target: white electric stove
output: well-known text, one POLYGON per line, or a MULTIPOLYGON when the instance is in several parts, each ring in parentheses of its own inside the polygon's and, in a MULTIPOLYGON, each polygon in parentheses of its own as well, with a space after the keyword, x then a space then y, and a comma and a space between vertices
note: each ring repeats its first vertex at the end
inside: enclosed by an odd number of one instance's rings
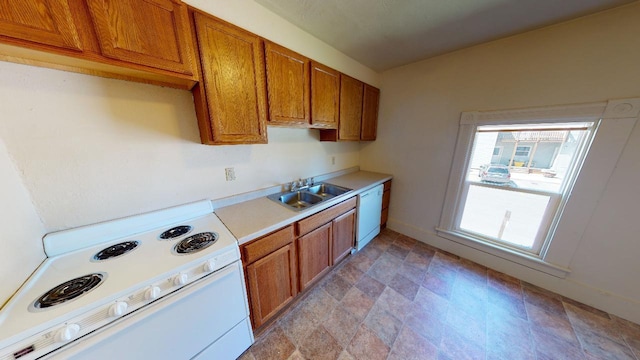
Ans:
POLYGON ((248 316, 249 312, 237 241, 213 212, 210 201, 201 201, 168 209, 46 235, 44 245, 48 258, 0 312, 0 360, 45 358, 76 359, 138 359, 142 358, 165 359, 235 359, 253 343, 253 336, 248 316))

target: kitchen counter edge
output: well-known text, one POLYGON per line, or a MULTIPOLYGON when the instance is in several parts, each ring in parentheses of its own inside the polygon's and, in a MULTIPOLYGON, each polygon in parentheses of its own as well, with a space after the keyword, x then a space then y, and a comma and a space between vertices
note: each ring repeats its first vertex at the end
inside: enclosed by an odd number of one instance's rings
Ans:
POLYGON ((214 211, 219 218, 238 240, 239 245, 243 244, 268 234, 307 217, 319 212, 392 179, 392 175, 365 171, 357 171, 321 181, 328 183, 352 189, 349 193, 338 196, 312 208, 300 211, 293 211, 265 197, 258 198, 219 208, 214 211))

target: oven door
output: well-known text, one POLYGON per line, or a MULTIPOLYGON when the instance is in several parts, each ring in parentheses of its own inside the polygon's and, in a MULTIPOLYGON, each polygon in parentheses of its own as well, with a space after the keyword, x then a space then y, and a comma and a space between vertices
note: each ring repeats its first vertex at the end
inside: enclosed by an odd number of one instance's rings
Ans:
POLYGON ((235 359, 253 343, 253 336, 250 328, 244 284, 240 262, 235 262, 203 279, 161 299, 125 317, 119 321, 79 339, 44 357, 50 359, 89 359, 93 360, 158 359, 190 359, 207 349, 204 353, 210 353, 214 349, 221 349, 210 355, 216 359, 235 359), (216 346, 218 338, 224 347, 216 346), (225 336, 229 331, 233 336, 225 336))

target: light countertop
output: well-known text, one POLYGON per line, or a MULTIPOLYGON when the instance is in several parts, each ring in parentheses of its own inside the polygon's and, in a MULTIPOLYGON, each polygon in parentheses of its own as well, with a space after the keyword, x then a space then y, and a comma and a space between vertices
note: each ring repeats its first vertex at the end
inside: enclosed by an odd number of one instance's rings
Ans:
POLYGON ((242 244, 272 232, 299 220, 307 217, 334 205, 386 181, 391 179, 392 175, 363 171, 357 171, 321 181, 328 183, 352 189, 353 191, 326 201, 309 209, 298 211, 291 210, 265 197, 261 197, 216 209, 215 213, 238 240, 239 244, 242 244))

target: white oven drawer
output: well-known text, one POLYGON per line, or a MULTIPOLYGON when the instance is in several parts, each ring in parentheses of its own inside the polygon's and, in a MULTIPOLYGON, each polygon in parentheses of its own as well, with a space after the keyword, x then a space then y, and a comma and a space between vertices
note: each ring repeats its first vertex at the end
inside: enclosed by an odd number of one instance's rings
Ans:
MULTIPOLYGON (((191 359, 248 317, 246 298, 240 262, 236 262, 199 281, 153 303, 148 306, 125 317, 121 320, 71 343, 45 358, 58 359, 124 360, 153 359, 191 359)), ((253 336, 250 331, 241 334, 249 338, 235 343, 246 348, 235 350, 241 353, 253 342, 253 336)))
POLYGON ((251 324, 248 317, 246 318, 214 343, 193 358, 192 360, 230 360, 237 359, 245 350, 251 346, 253 337, 252 333, 251 324))

